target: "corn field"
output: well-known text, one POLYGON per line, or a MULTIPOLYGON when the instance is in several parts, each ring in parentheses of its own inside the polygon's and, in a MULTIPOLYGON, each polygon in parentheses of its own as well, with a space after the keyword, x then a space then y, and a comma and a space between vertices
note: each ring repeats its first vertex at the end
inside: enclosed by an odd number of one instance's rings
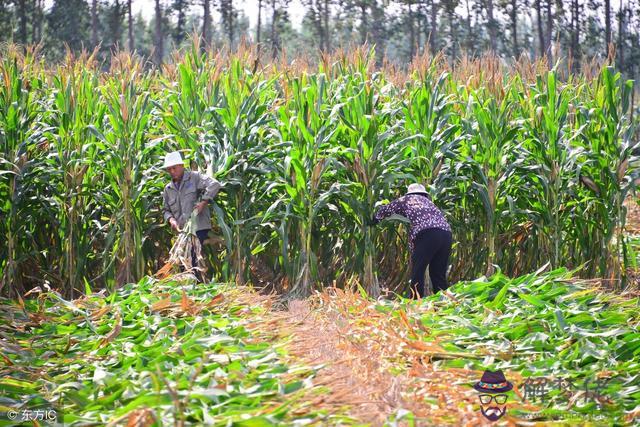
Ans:
POLYGON ((467 280, 499 270, 514 277, 544 266, 578 268, 581 276, 602 278, 618 289, 627 285, 627 268, 636 263, 636 254, 624 234, 627 199, 638 176, 638 143, 630 100, 634 85, 606 65, 588 75, 562 76, 539 63, 507 65, 492 57, 461 61, 453 68, 442 58, 416 58, 407 70, 375 69, 374 52, 364 49, 327 56, 315 66, 301 60, 288 64, 259 64, 255 51, 248 48, 232 53, 202 52, 197 43, 159 70, 148 68, 141 58, 120 52, 106 69, 89 54, 68 58, 53 67, 34 49, 21 54, 17 47, 5 47, 0 62, 0 233, 7 241, 0 246, 0 290, 7 295, 21 294, 44 280, 68 298, 98 288, 114 289, 156 271, 167 258, 172 239, 169 227, 162 223, 161 192, 169 178, 161 168, 164 153, 180 149, 194 167, 218 179, 224 186, 213 207, 215 241, 207 250, 212 275, 219 280, 254 284, 262 274, 291 296, 303 297, 324 286, 358 283, 374 297, 384 290, 399 291, 407 284, 406 230, 390 220, 375 228, 365 225, 379 202, 399 196, 410 182, 421 181, 451 223, 455 242, 449 281, 467 280))

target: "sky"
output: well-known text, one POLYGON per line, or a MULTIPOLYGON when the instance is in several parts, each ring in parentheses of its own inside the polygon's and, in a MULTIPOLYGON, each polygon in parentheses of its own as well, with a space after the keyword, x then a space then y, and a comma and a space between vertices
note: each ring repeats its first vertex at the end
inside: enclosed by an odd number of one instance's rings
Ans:
MULTIPOLYGON (((252 29, 257 25, 258 4, 258 0, 235 0, 234 3, 236 8, 243 11, 245 15, 249 18, 252 29)), ((148 20, 153 17, 155 5, 155 0, 133 0, 132 7, 135 16, 140 10, 143 16, 148 20)), ((288 8, 292 23, 295 28, 300 28, 305 9, 300 0, 292 0, 288 8)), ((268 11, 268 5, 270 2, 263 0, 262 20, 263 24, 267 21, 266 18, 268 11)), ((50 8, 54 0, 45 0, 44 5, 45 9, 50 8)), ((169 0, 160 0, 165 7, 169 2, 169 0)), ((196 7, 201 9, 201 6, 196 7)))

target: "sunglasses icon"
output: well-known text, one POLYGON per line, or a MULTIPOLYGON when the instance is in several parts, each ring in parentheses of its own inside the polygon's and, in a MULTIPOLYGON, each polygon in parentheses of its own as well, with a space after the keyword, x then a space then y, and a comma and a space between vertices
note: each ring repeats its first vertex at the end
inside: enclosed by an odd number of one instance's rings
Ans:
POLYGON ((496 402, 496 404, 501 405, 505 404, 507 400, 508 396, 505 394, 492 395, 486 394, 483 394, 479 395, 480 402, 484 405, 485 405, 489 404, 492 400, 496 402))

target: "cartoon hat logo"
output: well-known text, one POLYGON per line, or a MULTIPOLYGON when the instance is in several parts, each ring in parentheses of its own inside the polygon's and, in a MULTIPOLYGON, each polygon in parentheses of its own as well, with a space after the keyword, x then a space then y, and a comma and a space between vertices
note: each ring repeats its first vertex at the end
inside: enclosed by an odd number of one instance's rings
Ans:
POLYGON ((486 370, 483 374, 481 380, 474 385, 475 389, 480 392, 479 398, 481 405, 481 412, 489 421, 496 421, 506 414, 506 402, 508 397, 506 393, 513 389, 513 384, 507 380, 501 370, 495 371, 486 370))

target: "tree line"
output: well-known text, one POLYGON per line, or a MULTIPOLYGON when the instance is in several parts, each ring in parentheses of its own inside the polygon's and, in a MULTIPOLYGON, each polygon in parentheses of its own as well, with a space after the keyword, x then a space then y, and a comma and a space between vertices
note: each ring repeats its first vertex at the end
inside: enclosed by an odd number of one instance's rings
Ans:
POLYGON ((255 25, 251 26, 239 0, 154 0, 148 4, 154 8, 151 19, 146 20, 141 13, 133 14, 134 3, 143 0, 54 0, 49 6, 42 0, 1 0, 0 5, 0 41, 42 45, 50 58, 60 59, 68 48, 72 51, 98 48, 103 59, 108 59, 115 49, 134 51, 150 59, 157 65, 169 60, 171 51, 188 43, 190 36, 196 34, 204 41, 203 46, 234 48, 244 40, 258 44, 265 56, 293 58, 311 52, 329 51, 365 43, 376 46, 377 60, 405 64, 418 54, 443 52, 452 59, 466 55, 475 56, 491 50, 502 58, 518 58, 524 54, 533 58, 545 56, 551 65, 560 60, 568 72, 577 73, 591 61, 615 57, 616 67, 628 76, 636 76, 640 60, 640 0, 560 0, 301 0, 305 12, 301 27, 293 25, 290 13, 292 0, 257 0, 255 25))

